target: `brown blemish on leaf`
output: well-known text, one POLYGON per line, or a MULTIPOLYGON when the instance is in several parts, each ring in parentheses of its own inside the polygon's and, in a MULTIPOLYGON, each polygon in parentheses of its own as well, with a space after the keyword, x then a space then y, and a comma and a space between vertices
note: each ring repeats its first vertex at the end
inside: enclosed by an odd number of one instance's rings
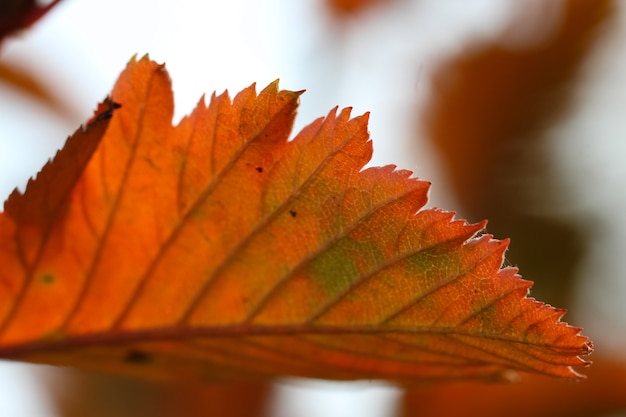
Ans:
POLYGON ((129 350, 123 360, 124 362, 134 364, 141 365, 145 365, 150 364, 154 362, 154 357, 150 354, 146 352, 139 350, 129 350))

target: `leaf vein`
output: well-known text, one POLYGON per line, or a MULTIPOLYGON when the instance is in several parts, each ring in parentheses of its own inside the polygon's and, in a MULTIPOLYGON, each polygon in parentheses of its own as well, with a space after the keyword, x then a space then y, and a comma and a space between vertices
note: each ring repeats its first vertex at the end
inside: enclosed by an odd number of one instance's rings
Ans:
MULTIPOLYGON (((158 265, 163 259, 165 254, 174 243, 188 221, 200 208, 202 204, 206 201, 214 190, 220 183, 222 179, 232 168, 252 143, 258 139, 264 130, 255 133, 251 138, 240 147, 223 168, 200 194, 172 230, 167 238, 160 247, 152 262, 141 277, 138 284, 126 305, 124 309, 113 322, 112 328, 119 329, 123 322, 128 316, 144 290, 150 278, 156 269, 158 265)), ((276 111, 275 118, 279 115, 281 111, 276 111)), ((289 105, 288 101, 285 106, 289 105)))
MULTIPOLYGON (((96 243, 92 260, 85 274, 85 278, 72 306, 57 331, 62 332, 67 328, 84 303, 87 295, 92 286, 96 270, 106 247, 105 243, 109 236, 118 213, 119 208, 125 194, 127 184, 131 176, 131 172, 137 156, 137 151, 143 131, 143 123, 139 122, 137 128, 134 139, 132 143, 131 152, 125 165, 121 180, 116 193, 101 236, 96 243)), ((152 73, 147 83, 145 97, 150 97, 154 82, 155 73, 152 73)), ((102 178, 103 186, 106 192, 104 168, 105 164, 104 159, 100 165, 101 171, 100 177, 102 178)), ((139 111, 139 120, 144 120, 147 106, 142 106, 139 111)), ((122 123, 121 128, 125 130, 125 126, 122 123)))

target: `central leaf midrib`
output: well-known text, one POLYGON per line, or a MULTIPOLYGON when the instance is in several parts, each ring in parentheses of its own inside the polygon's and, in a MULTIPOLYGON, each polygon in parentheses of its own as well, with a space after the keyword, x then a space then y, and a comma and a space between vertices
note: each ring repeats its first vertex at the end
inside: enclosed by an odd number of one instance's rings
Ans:
MULTIPOLYGON (((67 338, 63 340, 23 342, 5 346, 0 351, 0 356, 6 358, 21 356, 37 352, 59 351, 94 346, 103 347, 134 343, 150 343, 183 341, 206 338, 228 338, 234 340, 249 337, 274 337, 330 335, 337 337, 353 335, 379 335, 383 337, 394 335, 435 335, 453 338, 456 343, 468 343, 455 338, 462 337, 477 341, 490 340, 508 343, 570 352, 577 355, 582 354, 579 348, 516 339, 499 334, 485 334, 465 332, 455 328, 422 326, 418 327, 369 325, 331 326, 293 324, 289 325, 271 326, 263 325, 245 326, 239 325, 196 327, 188 327, 170 326, 146 330, 111 330, 67 338)), ((472 348, 479 348, 473 344, 472 348)))

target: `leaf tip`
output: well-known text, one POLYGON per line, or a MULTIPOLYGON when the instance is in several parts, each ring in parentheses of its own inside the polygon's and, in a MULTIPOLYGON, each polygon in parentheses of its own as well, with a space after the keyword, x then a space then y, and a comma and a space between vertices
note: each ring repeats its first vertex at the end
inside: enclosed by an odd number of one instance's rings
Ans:
POLYGON ((150 58, 149 53, 145 53, 138 61, 137 59, 138 53, 136 53, 132 55, 129 61, 129 64, 133 64, 139 61, 150 61, 150 58))
POLYGON ((150 57, 148 53, 144 54, 141 58, 137 59, 138 54, 136 52, 134 55, 133 54, 127 64, 127 68, 141 63, 154 65, 156 68, 156 70, 160 70, 164 71, 166 70, 164 62, 160 64, 150 59, 150 57))

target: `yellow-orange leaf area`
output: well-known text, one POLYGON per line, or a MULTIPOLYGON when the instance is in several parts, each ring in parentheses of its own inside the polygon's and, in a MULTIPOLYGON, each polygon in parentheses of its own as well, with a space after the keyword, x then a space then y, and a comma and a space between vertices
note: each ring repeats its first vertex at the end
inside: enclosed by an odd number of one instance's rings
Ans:
POLYGON ((564 312, 526 297, 530 283, 521 279, 513 268, 500 269, 507 243, 479 233, 485 223, 470 225, 439 209, 423 209, 429 184, 391 166, 363 169, 372 154, 365 116, 351 118, 349 109, 316 120, 288 142, 300 92, 279 91, 275 82, 257 95, 253 86, 242 91, 232 101, 226 93, 212 97, 208 106, 202 101, 192 113, 172 128, 173 101, 169 77, 163 66, 146 59, 129 62, 112 93, 87 126, 79 130, 22 194, 13 192, 0 216, 0 357, 18 360, 74 366, 155 377, 170 375, 216 378, 294 376, 336 379, 381 378, 404 381, 505 377, 514 369, 577 379, 573 366, 586 364, 579 356, 591 352, 591 344, 577 329, 559 321, 564 312))

